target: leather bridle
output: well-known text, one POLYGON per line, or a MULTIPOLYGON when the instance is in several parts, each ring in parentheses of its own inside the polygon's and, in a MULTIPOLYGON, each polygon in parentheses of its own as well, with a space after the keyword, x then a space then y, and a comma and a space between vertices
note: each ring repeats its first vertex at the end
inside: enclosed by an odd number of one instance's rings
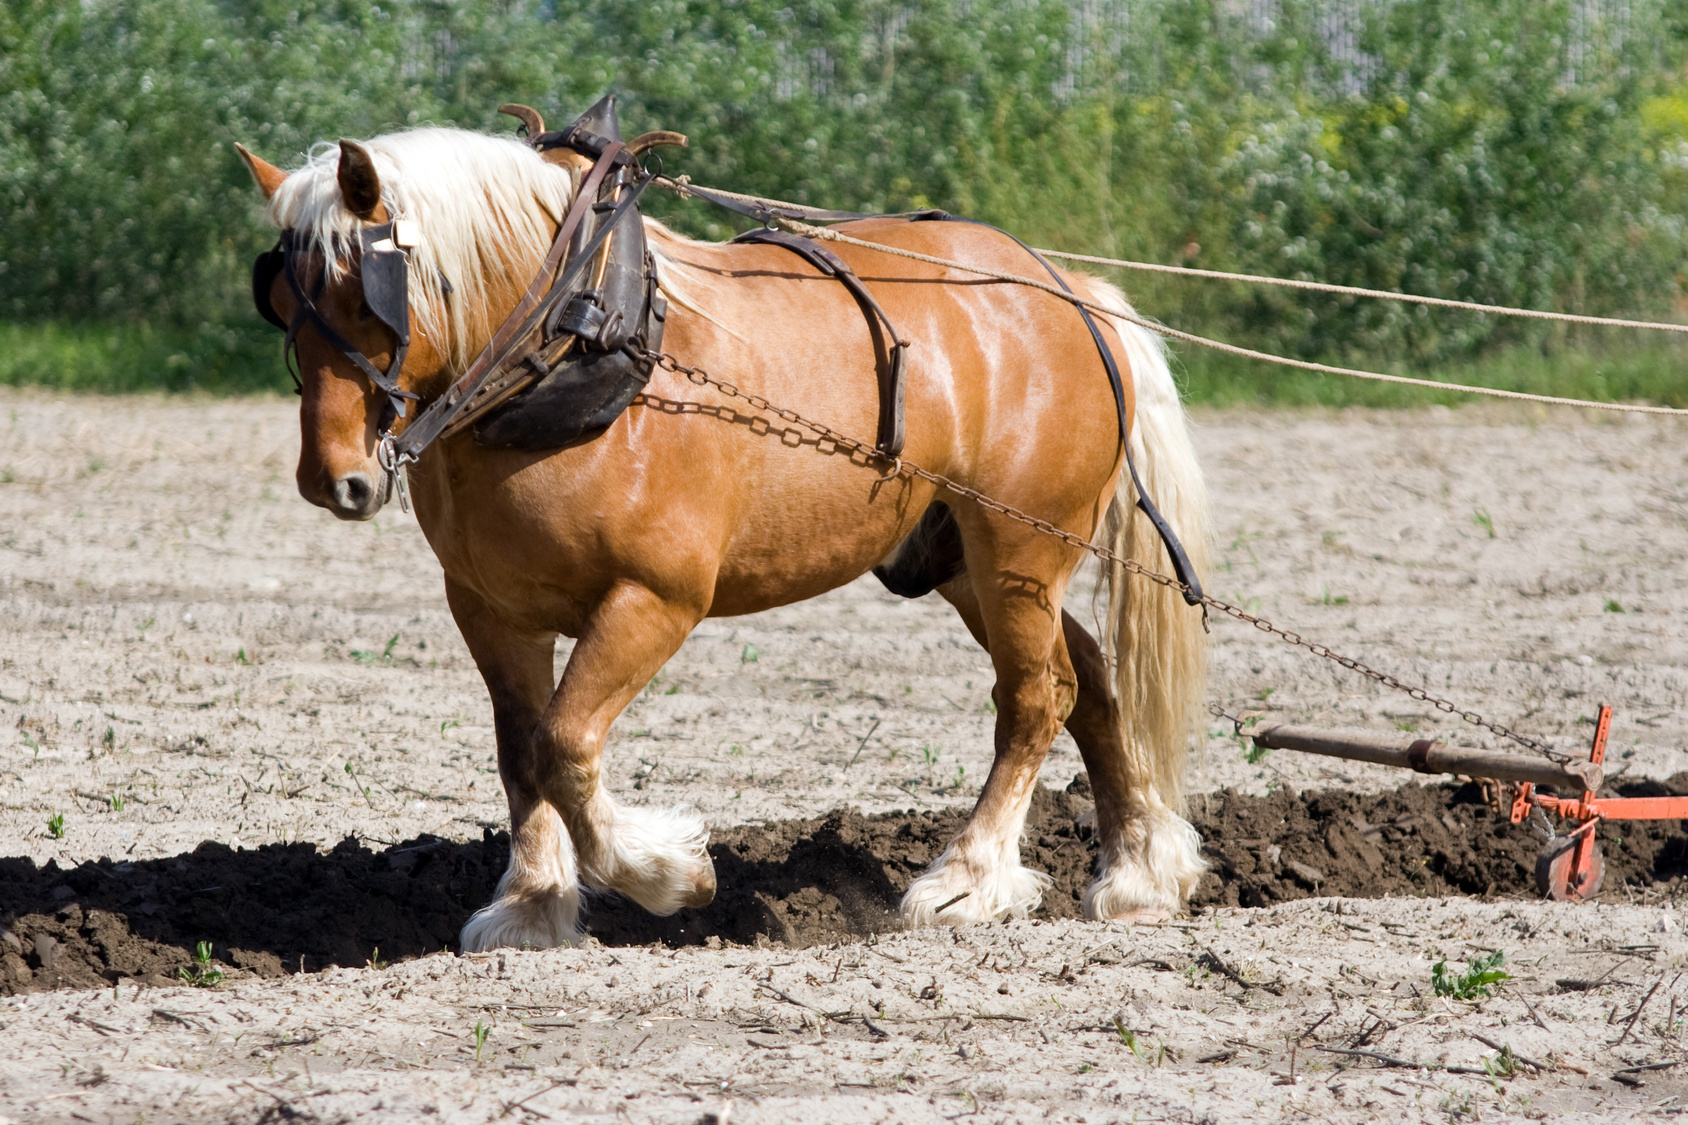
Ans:
MULTIPOLYGON (((328 282, 327 263, 309 290, 300 282, 298 262, 309 253, 306 239, 295 230, 284 230, 275 248, 258 256, 253 266, 253 298, 259 314, 286 333, 284 352, 297 391, 303 388, 297 365, 297 338, 308 323, 389 398, 378 428, 377 458, 386 476, 384 496, 396 491, 408 511, 403 466, 415 462, 427 446, 455 423, 466 423, 465 412, 489 383, 536 356, 535 338, 564 299, 577 294, 576 281, 595 259, 651 180, 619 140, 595 145, 597 155, 531 284, 470 367, 398 433, 391 428, 398 419, 408 419, 407 403, 421 397, 399 385, 410 342, 407 245, 399 244, 405 233, 403 220, 367 226, 360 231, 360 271, 366 306, 397 336, 397 347, 384 371, 330 325, 316 304, 328 282), (563 264, 571 240, 595 205, 607 176, 618 167, 638 170, 632 182, 619 192, 612 212, 576 254, 563 264), (268 296, 277 276, 285 277, 299 307, 290 322, 282 320, 268 296)), ((545 365, 538 362, 512 384, 499 387, 499 399, 545 373, 545 365)))
POLYGON ((419 395, 401 388, 398 381, 410 344, 408 291, 408 247, 400 244, 402 223, 389 222, 360 229, 360 271, 366 307, 395 334, 397 342, 385 371, 378 367, 331 326, 316 304, 327 284, 329 270, 327 261, 308 291, 301 282, 296 264, 310 253, 297 231, 283 231, 275 248, 258 256, 253 268, 253 298, 258 311, 265 319, 285 331, 284 356, 297 389, 303 389, 297 359, 297 336, 308 322, 326 341, 353 362, 373 385, 388 396, 389 408, 380 430, 384 434, 393 420, 407 416, 407 401, 419 401, 419 395), (270 291, 277 275, 285 278, 298 306, 291 321, 283 321, 270 301, 270 291))

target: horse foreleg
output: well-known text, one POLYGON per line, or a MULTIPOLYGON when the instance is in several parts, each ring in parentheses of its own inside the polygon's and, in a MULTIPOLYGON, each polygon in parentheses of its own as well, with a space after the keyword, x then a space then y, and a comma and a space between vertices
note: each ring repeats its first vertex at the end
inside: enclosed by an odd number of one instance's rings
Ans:
POLYGON ((470 917, 459 938, 465 953, 500 947, 546 948, 577 943, 580 938, 580 896, 573 848, 555 808, 542 798, 534 769, 534 733, 553 689, 554 635, 513 630, 498 619, 477 595, 447 580, 447 597, 452 613, 486 683, 493 705, 499 769, 511 815, 511 855, 493 902, 470 917))
POLYGON ((990 654, 998 677, 991 695, 997 706, 994 761, 971 817, 953 842, 906 891, 901 907, 904 918, 915 924, 985 921, 1007 916, 1023 917, 1039 904, 1050 877, 1020 866, 1019 843, 1029 805, 1046 752, 1073 704, 1076 692, 1074 674, 1050 609, 1053 591, 1041 584, 1037 589, 997 587, 978 592, 971 577, 963 576, 939 588, 990 654))
POLYGON ((1100 851, 1097 874, 1083 898, 1085 918, 1163 921, 1179 910, 1205 868, 1196 830, 1166 805, 1123 744, 1120 717, 1104 654, 1095 639, 1068 614, 1063 613, 1064 636, 1078 682, 1078 699, 1065 724, 1082 754, 1095 799, 1100 851))
POLYGON ((601 767, 604 742, 612 722, 678 648, 702 615, 702 608, 671 602, 640 586, 626 583, 614 587, 591 615, 572 652, 561 682, 539 726, 541 792, 561 813, 575 845, 584 879, 592 885, 615 890, 655 914, 668 915, 683 907, 707 905, 713 898, 717 881, 706 850, 707 832, 700 813, 685 807, 663 810, 618 805, 604 787, 601 767))

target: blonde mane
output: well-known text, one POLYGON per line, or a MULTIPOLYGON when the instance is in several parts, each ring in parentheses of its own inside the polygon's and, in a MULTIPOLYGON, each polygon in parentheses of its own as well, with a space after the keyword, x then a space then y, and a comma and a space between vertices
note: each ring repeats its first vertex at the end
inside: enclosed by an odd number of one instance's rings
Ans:
MULTIPOLYGON (((410 252, 410 299, 413 330, 445 342, 453 365, 462 370, 491 336, 490 294, 498 289, 525 288, 541 261, 577 189, 575 177, 567 168, 548 163, 520 140, 446 128, 425 128, 378 137, 363 143, 373 158, 389 214, 412 222, 419 242, 410 252)), ((361 221, 344 207, 336 176, 340 152, 337 144, 316 145, 303 167, 289 175, 271 198, 265 216, 280 228, 302 234, 311 248, 323 250, 332 279, 344 275, 349 255, 357 248, 361 221)))

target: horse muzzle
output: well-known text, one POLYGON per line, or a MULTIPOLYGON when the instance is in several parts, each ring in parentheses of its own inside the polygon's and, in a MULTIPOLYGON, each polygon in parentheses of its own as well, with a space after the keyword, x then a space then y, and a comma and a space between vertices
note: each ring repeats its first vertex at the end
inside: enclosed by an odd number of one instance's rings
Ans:
POLYGON ((300 481, 300 494, 310 502, 326 509, 340 519, 348 521, 365 521, 376 515, 387 500, 384 476, 363 471, 357 471, 342 475, 329 482, 327 488, 319 490, 300 481))

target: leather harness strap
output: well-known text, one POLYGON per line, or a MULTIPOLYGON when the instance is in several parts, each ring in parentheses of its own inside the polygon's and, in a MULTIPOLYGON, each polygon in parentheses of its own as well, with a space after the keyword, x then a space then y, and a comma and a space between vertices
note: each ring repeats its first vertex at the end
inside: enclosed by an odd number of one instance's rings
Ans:
MULTIPOLYGON (((1176 576, 1183 585, 1182 596, 1189 606, 1202 604, 1203 590, 1195 569, 1182 544, 1159 509, 1149 497, 1135 464, 1130 445, 1122 374, 1092 312, 1082 304, 1074 303, 1103 362, 1115 401, 1121 442, 1127 467, 1137 496, 1136 505, 1150 521, 1165 545, 1176 576)), ((935 212, 918 216, 924 219, 970 223, 998 230, 1019 245, 1048 271, 1053 280, 1068 294, 1073 292, 1067 282, 1048 260, 1013 234, 980 222, 942 212, 935 212)))
POLYGON ((759 228, 733 239, 738 243, 763 243, 781 247, 802 257, 824 275, 838 280, 860 304, 871 322, 877 318, 890 342, 889 363, 877 371, 879 386, 879 409, 876 447, 885 457, 894 460, 900 456, 905 445, 906 355, 910 342, 900 336, 884 309, 853 270, 832 251, 806 236, 778 229, 759 228))
MULTIPOLYGON (((686 182, 678 185, 677 190, 767 225, 783 219, 817 223, 841 222, 877 218, 904 218, 910 221, 950 221, 965 222, 999 231, 1031 254, 1065 292, 1072 293, 1070 286, 1050 262, 1017 237, 992 225, 954 215, 937 208, 888 215, 812 208, 782 207, 761 199, 726 194, 686 182)), ((1093 314, 1083 305, 1074 303, 1086 326, 1104 366, 1116 404, 1121 444, 1137 497, 1136 506, 1146 515, 1162 540, 1176 575, 1184 585, 1182 596, 1192 606, 1200 604, 1203 592, 1196 570, 1176 534, 1147 493, 1131 453, 1122 374, 1093 314)), ((812 240, 782 231, 783 238, 772 237, 774 231, 759 229, 734 241, 766 241, 785 246, 815 261, 799 244, 820 247, 812 240)), ((882 376, 880 448, 884 450, 885 381, 882 376)), ((897 387, 898 430, 901 434, 901 387, 897 387)), ((854 274, 839 275, 847 285, 854 274)), ((900 370, 892 376, 900 382, 900 370)))
MULTIPOLYGON (((395 472, 398 461, 414 461, 424 447, 443 431, 472 400, 476 392, 503 366, 512 347, 538 327, 536 321, 564 296, 571 281, 595 254, 579 256, 561 278, 551 281, 576 230, 596 202, 599 185, 614 166, 622 146, 620 142, 612 142, 587 175, 543 262, 516 308, 508 315, 473 364, 402 433, 394 439, 395 472)), ((616 217, 630 209, 640 192, 633 191, 616 217)), ((604 225, 596 242, 605 240, 614 226, 613 221, 604 225)))

